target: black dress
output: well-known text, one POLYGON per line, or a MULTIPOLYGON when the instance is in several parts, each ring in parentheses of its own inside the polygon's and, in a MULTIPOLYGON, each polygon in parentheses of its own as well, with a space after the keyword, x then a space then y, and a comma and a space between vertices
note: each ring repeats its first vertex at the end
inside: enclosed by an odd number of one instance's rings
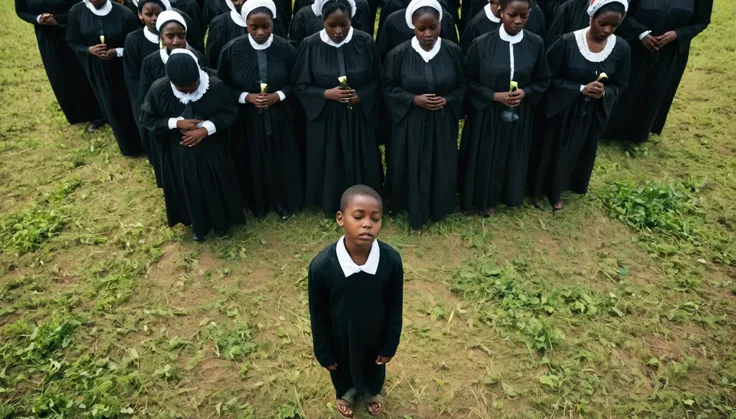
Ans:
POLYGON ((541 9, 546 19, 551 21, 555 15, 556 11, 564 4, 571 0, 537 0, 536 2, 541 9))
MULTIPOLYGON (((139 110, 145 99, 147 94, 154 82, 166 76, 164 56, 169 57, 165 50, 157 50, 144 58, 141 67, 139 81, 139 88, 137 96, 138 104, 137 106, 139 110)), ((159 143, 155 142, 148 130, 143 130, 141 138, 143 146, 146 151, 149 161, 153 168, 156 179, 157 186, 163 187, 163 181, 161 169, 162 150, 159 143)), ((190 49, 197 56, 199 65, 203 68, 207 67, 207 61, 203 54, 196 50, 190 49)))
POLYGON ((277 103, 266 110, 260 110, 251 104, 240 104, 239 116, 231 128, 231 145, 235 164, 244 198, 256 216, 261 217, 278 204, 282 204, 292 211, 302 208, 304 204, 304 189, 301 150, 298 136, 301 130, 296 125, 299 104, 291 89, 290 78, 297 55, 296 49, 286 40, 277 36, 273 36, 273 43, 265 50, 254 49, 247 35, 238 38, 227 44, 221 52, 217 75, 227 84, 239 92, 259 93, 261 82, 267 83, 269 92, 274 93, 280 91, 286 96, 285 100, 277 103))
MULTIPOLYGON (((232 12, 218 15, 210 24, 205 53, 207 57, 210 68, 217 68, 220 52, 227 43, 236 38, 247 34, 247 29, 241 16, 233 17, 232 12)), ((273 18, 273 33, 278 36, 285 37, 286 32, 280 18, 273 18)))
POLYGON ((342 397, 349 389, 356 389, 358 397, 369 397, 379 394, 384 384, 386 365, 375 365, 376 356, 394 357, 400 341, 403 307, 403 268, 400 254, 390 246, 379 241, 380 257, 375 275, 361 271, 346 278, 337 256, 337 243, 331 245, 313 259, 308 269, 308 292, 311 326, 315 357, 323 368, 338 363, 338 368, 330 373, 337 397, 342 397))
MULTIPOLYGON (((289 39, 298 47, 303 39, 323 29, 323 17, 315 15, 311 7, 314 2, 313 0, 304 0, 295 2, 294 15, 291 24, 289 34, 289 39)), ((371 13, 370 8, 366 0, 355 0, 356 4, 355 14, 351 19, 351 24, 354 28, 373 35, 374 21, 371 20, 371 13)))
POLYGON ((590 5, 590 0, 570 0, 558 7, 548 28, 546 36, 546 43, 549 47, 560 37, 565 34, 588 27, 591 19, 587 12, 587 10, 590 5))
POLYGON ((440 39, 441 47, 436 56, 427 63, 412 46, 412 41, 408 41, 391 51, 384 65, 382 83, 385 103, 393 122, 386 185, 390 198, 391 207, 395 210, 408 210, 411 228, 420 229, 428 220, 439 221, 456 210, 458 121, 463 118, 463 102, 465 91, 465 82, 462 51, 456 44, 440 39), (431 92, 446 99, 448 104, 441 111, 430 111, 417 107, 413 102, 415 96, 431 92))
MULTIPOLYGON (((660 112, 667 113, 677 85, 683 73, 688 56, 690 40, 707 26, 706 22, 712 9, 712 0, 642 0, 632 1, 630 9, 617 33, 629 41, 631 48, 631 75, 627 89, 620 99, 613 114, 605 136, 619 140, 640 143, 647 141, 650 132, 654 131, 655 120, 660 112), (676 31, 679 39, 656 52, 648 52, 639 41, 640 34, 651 29, 651 36, 659 36, 670 30, 676 31)), ((664 118, 660 116, 659 130, 661 130, 664 118)))
POLYGON ((229 13, 231 9, 228 6, 225 0, 205 0, 204 5, 201 16, 202 26, 205 30, 209 26, 212 20, 216 17, 222 14, 229 13))
POLYGON ((75 55, 66 43, 66 27, 69 10, 76 2, 75 0, 15 0, 16 14, 25 21, 34 25, 35 32, 39 50, 46 73, 58 103, 67 120, 71 124, 85 122, 100 118, 102 114, 96 98, 83 69, 75 55), (57 26, 42 25, 37 22, 37 17, 44 13, 52 13, 57 22, 57 26))
POLYGON ((160 146, 163 153, 162 165, 163 188, 169 227, 178 224, 191 225, 195 236, 203 237, 213 228, 218 232, 226 232, 230 226, 246 223, 235 170, 230 156, 228 147, 229 127, 237 116, 237 107, 233 100, 223 100, 231 97, 228 87, 214 76, 210 76, 209 88, 199 100, 183 104, 174 94, 168 78, 162 78, 152 85, 141 108, 141 122, 160 146), (210 120, 216 126, 216 133, 207 136, 195 147, 180 146, 182 135, 178 129, 169 129, 168 120, 180 116, 186 119, 210 120))
MULTIPOLYGON (((501 23, 492 21, 488 16, 489 13, 492 13, 488 7, 480 10, 468 23, 462 35, 460 43, 462 50, 466 53, 474 40, 482 35, 496 30, 500 27, 501 23)), ((545 19, 539 7, 535 5, 530 10, 529 17, 525 29, 526 30, 544 38, 545 34, 545 19)))
POLYGON ((522 40, 513 46, 515 65, 513 79, 526 94, 519 106, 514 109, 519 118, 512 122, 506 122, 502 117, 502 113, 510 108, 492 100, 495 92, 509 92, 510 76, 510 43, 501 39, 501 29, 481 36, 471 46, 466 56, 467 97, 470 104, 464 126, 460 149, 459 172, 459 190, 461 197, 461 208, 467 210, 473 207, 484 211, 502 202, 509 206, 520 206, 523 202, 529 153, 536 110, 536 104, 540 103, 551 81, 549 68, 545 56, 544 43, 539 36, 524 30, 522 40))
MULTIPOLYGON (((176 10, 189 16, 192 20, 197 25, 201 33, 202 23, 201 13, 201 8, 196 0, 170 0, 171 6, 176 10)), ((190 22, 187 22, 188 27, 190 22)))
MULTIPOLYGON (((385 59, 389 52, 402 43, 411 39, 415 36, 414 30, 408 27, 405 20, 405 9, 400 9, 387 17, 383 24, 379 29, 376 40, 376 44, 382 61, 385 59)), ((440 37, 456 44, 458 43, 457 33, 454 21, 450 15, 443 15, 441 25, 440 37)))
POLYGON ((547 58, 552 76, 552 84, 547 94, 544 106, 546 121, 542 143, 534 147, 530 161, 529 184, 531 199, 538 200, 544 193, 553 205, 560 201, 561 193, 568 190, 581 194, 586 194, 595 160, 599 138, 606 126, 615 104, 626 86, 629 74, 630 60, 630 49, 626 41, 614 36, 609 37, 607 47, 601 52, 596 54, 590 53, 584 40, 586 29, 564 35, 552 45, 547 54, 547 58), (605 83, 605 95, 600 99, 592 99, 581 94, 581 86, 596 80, 601 73, 606 73, 608 79, 605 83))
MULTIPOLYGON (((128 34, 125 41, 125 52, 123 58, 125 83, 133 111, 133 115, 141 136, 142 140, 145 135, 145 130, 141 127, 139 122, 140 112, 140 106, 143 98, 139 98, 141 66, 144 59, 152 53, 158 51, 160 47, 159 36, 150 32, 145 28, 140 28, 128 34), (153 37, 150 39, 146 37, 146 33, 155 36, 156 41, 152 42, 153 37)), ((144 150, 149 157, 151 155, 148 149, 146 141, 142 141, 144 150)))
POLYGON ((135 122, 131 105, 124 82, 123 60, 119 58, 103 60, 87 53, 89 47, 100 43, 100 37, 104 35, 107 48, 123 48, 126 36, 140 26, 137 16, 124 6, 109 0, 112 8, 106 16, 95 15, 81 2, 72 7, 69 16, 66 39, 70 47, 76 54, 94 91, 106 119, 111 127, 122 154, 128 156, 136 155, 142 152, 140 136, 135 122))
POLYGON ((380 59, 372 39, 367 33, 352 29, 352 39, 336 49, 322 41, 320 32, 305 39, 301 46, 292 79, 294 89, 306 113, 306 204, 321 207, 326 214, 333 215, 338 210, 340 198, 345 189, 356 184, 364 184, 380 191, 381 181, 381 163, 376 142, 375 127, 376 123, 377 91, 381 75, 380 59), (349 109, 348 104, 324 100, 324 91, 339 86, 338 77, 347 75, 347 84, 357 92, 361 102, 349 109))

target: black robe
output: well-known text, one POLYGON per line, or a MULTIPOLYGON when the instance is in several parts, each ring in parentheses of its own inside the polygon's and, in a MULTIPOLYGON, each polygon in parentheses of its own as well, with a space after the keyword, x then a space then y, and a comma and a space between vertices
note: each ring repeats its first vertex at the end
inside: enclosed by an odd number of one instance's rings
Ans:
MULTIPOLYGON (((220 15, 213 19, 210 25, 205 52, 207 57, 210 68, 217 68, 220 52, 227 43, 236 38, 247 34, 247 28, 236 23, 229 12, 220 15)), ((276 17, 273 21, 273 33, 278 36, 285 37, 286 32, 280 19, 276 17)))
POLYGON ((458 123, 463 116, 463 103, 465 91, 465 80, 463 66, 463 53, 457 45, 440 39, 442 49, 428 63, 412 48, 411 41, 406 41, 389 54, 384 65, 382 85, 386 107, 392 119, 391 151, 387 169, 386 188, 389 193, 391 206, 395 211, 408 210, 411 228, 420 229, 428 220, 439 221, 456 210, 457 147, 458 123), (448 104, 440 111, 430 111, 417 107, 413 102, 415 96, 428 93, 433 93, 446 99, 448 104))
MULTIPOLYGON (((315 15, 311 7, 313 2, 308 0, 309 4, 305 1, 303 6, 294 14, 289 32, 289 38, 296 47, 299 47, 302 41, 309 36, 320 31, 324 28, 323 17, 315 15)), ((353 28, 372 34, 373 32, 373 25, 370 19, 370 10, 366 1, 356 1, 356 13, 351 19, 351 24, 353 28)))
POLYGON ((246 92, 253 94, 260 92, 260 82, 266 82, 270 93, 281 91, 287 98, 265 110, 260 110, 251 104, 241 104, 238 118, 231 128, 231 146, 236 169, 240 179, 240 185, 246 202, 257 217, 262 217, 278 204, 284 204, 292 211, 300 209, 304 206, 304 180, 300 143, 297 138, 301 130, 296 125, 299 103, 292 91, 290 77, 298 53, 291 43, 275 35, 270 48, 258 52, 251 46, 248 36, 241 36, 227 44, 222 51, 218 68, 218 76, 239 93, 246 92), (265 79, 261 77, 261 58, 265 56, 265 79))
POLYGON ((161 78, 152 85, 141 108, 141 121, 144 127, 151 132, 154 140, 159 144, 163 154, 162 163, 163 190, 169 227, 178 224, 191 225, 195 236, 203 237, 213 228, 218 232, 226 232, 230 226, 246 223, 235 170, 229 154, 229 128, 237 116, 237 108, 226 85, 216 77, 210 76, 210 87, 201 99, 184 105, 174 95, 168 77, 161 78), (180 116, 186 119, 208 120, 214 123, 217 132, 207 136, 195 147, 180 146, 182 135, 178 129, 169 129, 168 120, 180 116))
POLYGON ((545 18, 550 21, 553 19, 558 8, 560 7, 570 0, 536 0, 536 2, 541 9, 543 13, 545 18))
POLYGON ((338 48, 325 44, 318 33, 306 38, 301 46, 292 79, 294 89, 306 113, 306 204, 321 207, 326 214, 334 215, 339 208, 340 198, 345 189, 356 184, 364 184, 380 191, 382 169, 376 141, 375 127, 376 123, 377 91, 381 75, 380 59, 372 39, 367 33, 354 30, 352 40, 338 48), (338 77, 347 75, 347 84, 355 90, 361 101, 348 110, 348 104, 324 100, 324 91, 339 86, 338 77), (346 75, 339 69, 344 65, 346 75))
MULTIPOLYGON (((166 76, 165 65, 161 57, 161 50, 156 50, 144 58, 141 66, 138 85, 137 102, 138 100, 137 108, 139 110, 149 91, 154 82, 166 76)), ((148 130, 143 130, 141 138, 143 146, 147 154, 148 159, 154 170, 157 186, 163 187, 163 179, 161 169, 162 150, 159 143, 154 141, 153 137, 148 130)), ((199 51, 188 48, 197 56, 200 67, 205 68, 207 64, 206 58, 199 51)))
POLYGON ((588 27, 591 19, 587 12, 587 10, 590 4, 590 0, 569 0, 557 9, 551 23, 548 28, 546 36, 546 43, 549 48, 558 38, 565 34, 588 27))
MULTIPOLYGON (((384 60, 391 50, 406 41, 412 39, 415 35, 414 30, 408 27, 405 20, 405 9, 400 9, 388 16, 381 27, 379 29, 376 40, 376 45, 382 61, 384 60)), ((454 21, 450 15, 443 15, 441 26, 440 37, 456 44, 458 43, 457 33, 454 21)))
POLYGON ((338 363, 337 370, 329 372, 338 398, 344 396, 347 391, 354 388, 358 396, 366 398, 379 394, 384 384, 386 365, 376 365, 375 361, 378 355, 389 357, 395 356, 400 341, 403 309, 403 267, 400 254, 390 246, 379 241, 380 257, 375 275, 361 271, 346 278, 338 260, 336 251, 337 243, 331 245, 313 259, 308 269, 308 293, 311 327, 315 357, 323 368, 338 363))
MULTIPOLYGON (((502 24, 491 21, 488 17, 485 10, 481 9, 468 23, 462 35, 460 43, 462 49, 466 54, 473 41, 483 34, 497 30, 502 24)), ((544 38, 545 34, 545 19, 539 7, 535 5, 531 8, 528 20, 524 29, 544 38)))
POLYGON ((222 14, 229 13, 231 9, 228 6, 225 0, 205 0, 204 5, 201 16, 201 19, 204 30, 209 26, 214 18, 222 14))
POLYGON ((611 37, 607 42, 613 42, 615 46, 608 57, 602 60, 592 57, 596 62, 590 61, 583 56, 577 42, 575 33, 567 33, 550 47, 547 58, 552 76, 552 85, 547 93, 544 105, 546 121, 541 143, 535 145, 530 159, 529 176, 530 197, 535 201, 545 194, 552 205, 560 201, 561 193, 568 190, 581 194, 586 194, 595 161, 599 138, 606 126, 615 104, 626 86, 629 74, 630 60, 630 48, 626 41, 618 37, 611 37), (581 94, 581 86, 596 80, 601 73, 606 73, 608 79, 605 83, 605 95, 600 99, 592 99, 581 94))
MULTIPOLYGON (((200 30, 203 28, 202 23, 202 11, 199 5, 196 0, 170 0, 172 8, 182 13, 182 12, 186 14, 197 26, 203 36, 205 34, 200 30)), ((189 21, 187 21, 187 25, 189 26, 189 21)))
POLYGON ((102 113, 94 93, 79 61, 66 43, 66 26, 70 7, 76 4, 76 0, 15 0, 16 14, 26 22, 33 24, 40 54, 48 78, 58 103, 68 122, 72 124, 90 121, 101 117, 102 113), (57 22, 57 26, 42 25, 36 22, 37 17, 44 13, 52 13, 57 22))
MULTIPOLYGON (((146 38, 144 32, 146 28, 140 28, 127 35, 125 43, 125 52, 123 58, 125 83, 132 108, 134 118, 139 129, 142 140, 145 135, 145 130, 141 127, 139 122, 140 112, 140 107, 143 97, 139 101, 140 80, 141 68, 143 60, 150 54, 159 50, 160 46, 160 42, 153 43, 146 38)), ((145 152, 150 157, 147 141, 141 141, 145 152)))
POLYGON ((122 154, 128 156, 140 154, 142 150, 140 136, 135 122, 131 105, 124 81, 123 60, 117 57, 110 60, 103 60, 87 53, 89 47, 100 43, 100 36, 104 34, 107 48, 124 48, 126 35, 140 26, 137 16, 124 6, 109 0, 113 9, 105 16, 97 16, 90 11, 83 2, 77 3, 70 11, 66 38, 70 48, 75 52, 95 93, 97 100, 114 134, 122 154))
POLYGON ((470 104, 464 126, 460 149, 459 172, 459 190, 461 197, 461 208, 467 210, 473 207, 484 211, 502 202, 509 206, 522 205, 526 180, 528 159, 537 104, 541 101, 551 81, 549 68, 546 60, 543 39, 525 29, 523 39, 514 45, 515 73, 513 80, 525 91, 525 97, 515 110, 520 119, 513 122, 504 122, 501 114, 509 108, 493 100, 494 92, 508 92, 510 79, 510 60, 509 43, 500 38, 498 30, 481 36, 471 45, 466 58, 466 75, 468 79, 467 98, 470 104))
MULTIPOLYGON (((405 11, 411 0, 386 0, 383 5, 379 19, 378 27, 379 32, 384 25, 387 18, 397 11, 401 10, 405 11)), ((450 5, 453 1, 439 0, 438 1, 443 9, 443 20, 447 18, 448 14, 451 17, 453 22, 458 22, 458 10, 456 6, 453 11, 453 9, 450 5)), ((403 26, 406 26, 405 22, 403 26)))

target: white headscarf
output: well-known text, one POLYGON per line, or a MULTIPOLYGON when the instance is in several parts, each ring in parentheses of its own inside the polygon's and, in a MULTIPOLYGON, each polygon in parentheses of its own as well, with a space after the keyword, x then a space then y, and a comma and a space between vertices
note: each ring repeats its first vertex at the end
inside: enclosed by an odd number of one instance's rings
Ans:
MULTIPOLYGON (((172 8, 172 6, 169 0, 157 0, 164 4, 164 10, 171 10, 172 8)), ((132 0, 132 1, 137 8, 139 6, 140 0, 132 0)))
POLYGON ((172 10, 165 10, 160 13, 157 19, 156 25, 156 29, 160 32, 164 24, 168 22, 175 21, 179 23, 187 30, 187 25, 185 20, 180 13, 172 10))
POLYGON ((83 0, 86 7, 94 14, 98 16, 105 16, 111 12, 112 8, 112 0, 107 0, 105 4, 99 9, 97 9, 93 6, 89 0, 83 0))
MULTIPOLYGON (((335 0, 315 0, 312 5, 312 9, 313 13, 317 16, 322 16, 322 10, 325 4, 331 1, 337 1, 335 0)), ((351 12, 350 14, 351 18, 355 16, 357 8, 356 5, 355 0, 347 0, 351 8, 351 12)))
POLYGON ((246 20, 249 14, 254 10, 258 8, 266 8, 272 13, 272 17, 275 18, 277 17, 277 10, 275 4, 272 0, 247 0, 244 4, 241 10, 241 15, 244 20, 246 20))
POLYGON ((439 14, 439 19, 441 23, 442 20, 443 12, 442 8, 440 4, 437 0, 412 0, 407 7, 405 13, 405 19, 407 26, 411 29, 415 28, 412 17, 414 13, 420 8, 425 7, 429 7, 437 10, 439 14))
POLYGON ((607 4, 614 3, 619 3, 623 5, 625 12, 628 11, 628 4, 627 0, 593 0, 589 7, 588 6, 587 12, 591 19, 593 18, 597 11, 607 4))
POLYGON ((174 96, 178 98, 180 102, 186 105, 190 102, 194 102, 200 99, 205 94, 209 87, 209 75, 201 69, 201 68, 195 54, 188 50, 183 48, 179 48, 171 51, 171 55, 178 54, 184 54, 188 55, 192 58, 199 68, 199 85, 196 91, 189 93, 184 93, 175 88, 174 83, 170 83, 174 96))

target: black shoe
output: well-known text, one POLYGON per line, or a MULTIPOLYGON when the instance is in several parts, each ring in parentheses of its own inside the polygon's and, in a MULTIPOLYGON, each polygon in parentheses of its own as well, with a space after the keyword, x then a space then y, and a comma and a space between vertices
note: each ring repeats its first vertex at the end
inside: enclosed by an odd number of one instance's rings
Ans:
POLYGON ((285 221, 289 219, 293 214, 288 208, 287 206, 281 203, 280 203, 276 205, 276 211, 277 215, 281 218, 282 221, 285 221))
POLYGON ((223 237, 227 236, 227 230, 219 230, 215 229, 215 233, 219 238, 223 238, 223 237))
POLYGON ((206 241, 206 235, 199 236, 195 233, 193 233, 192 237, 195 242, 197 242, 201 243, 206 241))

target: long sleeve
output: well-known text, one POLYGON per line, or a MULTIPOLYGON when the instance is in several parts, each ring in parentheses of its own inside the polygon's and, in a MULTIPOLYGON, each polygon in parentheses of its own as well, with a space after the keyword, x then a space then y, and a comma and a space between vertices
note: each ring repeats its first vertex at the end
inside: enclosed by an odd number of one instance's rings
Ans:
POLYGON ((382 87, 385 106, 394 123, 401 122, 413 105, 415 95, 406 91, 401 85, 402 75, 401 73, 402 61, 405 56, 405 49, 397 46, 386 58, 383 70, 382 87))
POLYGON ((675 30, 678 36, 678 42, 682 44, 688 43, 696 36, 707 28, 710 23, 711 15, 712 14, 713 0, 695 0, 695 10, 689 24, 675 30))
POLYGON ((394 267, 391 273, 391 277, 384 291, 384 299, 386 306, 386 324, 385 333, 379 354, 385 357, 391 357, 395 356, 400 341, 400 337, 402 329, 403 303, 403 265, 399 256, 397 254, 398 262, 394 267))
POLYGON ((604 97, 598 100, 603 100, 603 110, 606 123, 611 115, 616 102, 627 86, 630 72, 631 55, 629 45, 625 42, 621 42, 616 45, 616 48, 622 48, 623 51, 620 54, 622 58, 618 64, 614 73, 610 75, 609 83, 606 83, 604 97))
POLYGON ((65 13, 54 14, 54 17, 57 23, 58 28, 59 27, 66 27, 68 21, 69 13, 70 12, 63 12, 65 13))
POLYGON ((372 40, 367 43, 371 69, 371 82, 359 88, 356 88, 356 93, 360 98, 360 105, 366 117, 370 119, 372 117, 376 103, 378 95, 377 89, 379 89, 381 77, 381 63, 377 48, 372 40))
POLYGON ((137 48, 132 47, 134 42, 133 32, 126 37, 124 48, 126 52, 123 57, 124 76, 126 87, 131 103, 137 103, 139 82, 140 78, 140 62, 143 60, 138 55, 137 48))
POLYGON ((294 16, 291 22, 291 27, 289 33, 289 39, 293 42, 294 46, 299 47, 302 42, 307 35, 306 32, 306 26, 304 22, 304 12, 302 12, 294 15, 294 16))
POLYGON ((478 42, 473 42, 466 55, 465 69, 465 73, 467 81, 467 96, 473 107, 479 110, 485 109, 493 103, 493 99, 496 92, 481 82, 480 65, 480 60, 478 42))
POLYGON ((319 275, 315 268, 314 263, 311 263, 308 272, 308 298, 310 317, 312 336, 315 356, 318 362, 324 367, 335 364, 335 362, 331 347, 331 331, 329 311, 329 294, 322 279, 319 275))
POLYGON ((470 22, 466 27, 464 31, 460 40, 460 45, 463 52, 467 54, 473 41, 479 36, 477 29, 477 25, 474 24, 474 22, 470 22))
POLYGON ((218 19, 210 28, 206 43, 205 54, 210 68, 216 68, 217 66, 221 50, 224 45, 222 33, 216 26, 218 23, 222 23, 223 21, 218 19))
POLYGON ((444 15, 441 23, 441 27, 442 27, 440 35, 441 37, 450 41, 456 44, 459 42, 458 37, 458 33, 456 29, 455 23, 451 15, 447 14, 448 15, 444 15))
POLYGON ((319 87, 313 84, 313 80, 311 72, 311 54, 309 42, 306 41, 302 43, 292 76, 292 82, 293 88, 309 120, 314 120, 320 115, 325 105, 324 93, 325 89, 319 87))
POLYGON ((288 70, 289 77, 287 83, 279 89, 288 99, 293 93, 293 87, 290 81, 294 71, 294 68, 297 57, 297 50, 290 45, 287 45, 287 54, 288 54, 285 58, 285 62, 287 66, 288 70))
POLYGON ((531 76, 531 84, 523 88, 525 92, 525 100, 527 100, 534 104, 540 103, 551 83, 551 77, 550 70, 545 53, 543 41, 539 40, 542 42, 540 49, 539 47, 533 72, 531 76))
POLYGON ((140 122, 143 127, 155 135, 170 131, 169 123, 169 119, 177 116, 169 115, 162 115, 161 111, 158 107, 157 97, 156 96, 157 92, 152 88, 146 95, 141 108, 140 122))
POLYGON ((218 105, 212 116, 207 119, 215 125, 217 132, 224 132, 231 126, 238 116, 238 109, 237 102, 232 99, 232 91, 225 84, 218 80, 219 84, 215 85, 212 79, 209 94, 216 94, 221 100, 216 101, 218 105))
POLYGON ((581 84, 566 79, 564 69, 567 58, 568 41, 564 36, 556 40, 549 49, 546 56, 551 76, 552 77, 549 96, 545 102, 545 112, 547 117, 550 117, 565 110, 573 104, 581 95, 581 84))
POLYGON ((15 8, 17 16, 21 19, 27 22, 35 25, 38 24, 37 19, 39 14, 34 14, 29 11, 27 5, 26 0, 15 0, 15 8))
POLYGON ((455 47, 456 51, 453 55, 454 61, 454 72, 457 79, 456 87, 444 96, 447 102, 447 106, 454 114, 456 119, 459 120, 463 118, 463 107, 467 83, 465 77, 462 60, 463 58, 462 51, 455 47))
POLYGON ((80 27, 79 14, 82 9, 80 8, 74 8, 70 11, 66 34, 66 40, 69 47, 79 55, 88 55, 88 47, 85 43, 85 41, 80 31, 80 27))

